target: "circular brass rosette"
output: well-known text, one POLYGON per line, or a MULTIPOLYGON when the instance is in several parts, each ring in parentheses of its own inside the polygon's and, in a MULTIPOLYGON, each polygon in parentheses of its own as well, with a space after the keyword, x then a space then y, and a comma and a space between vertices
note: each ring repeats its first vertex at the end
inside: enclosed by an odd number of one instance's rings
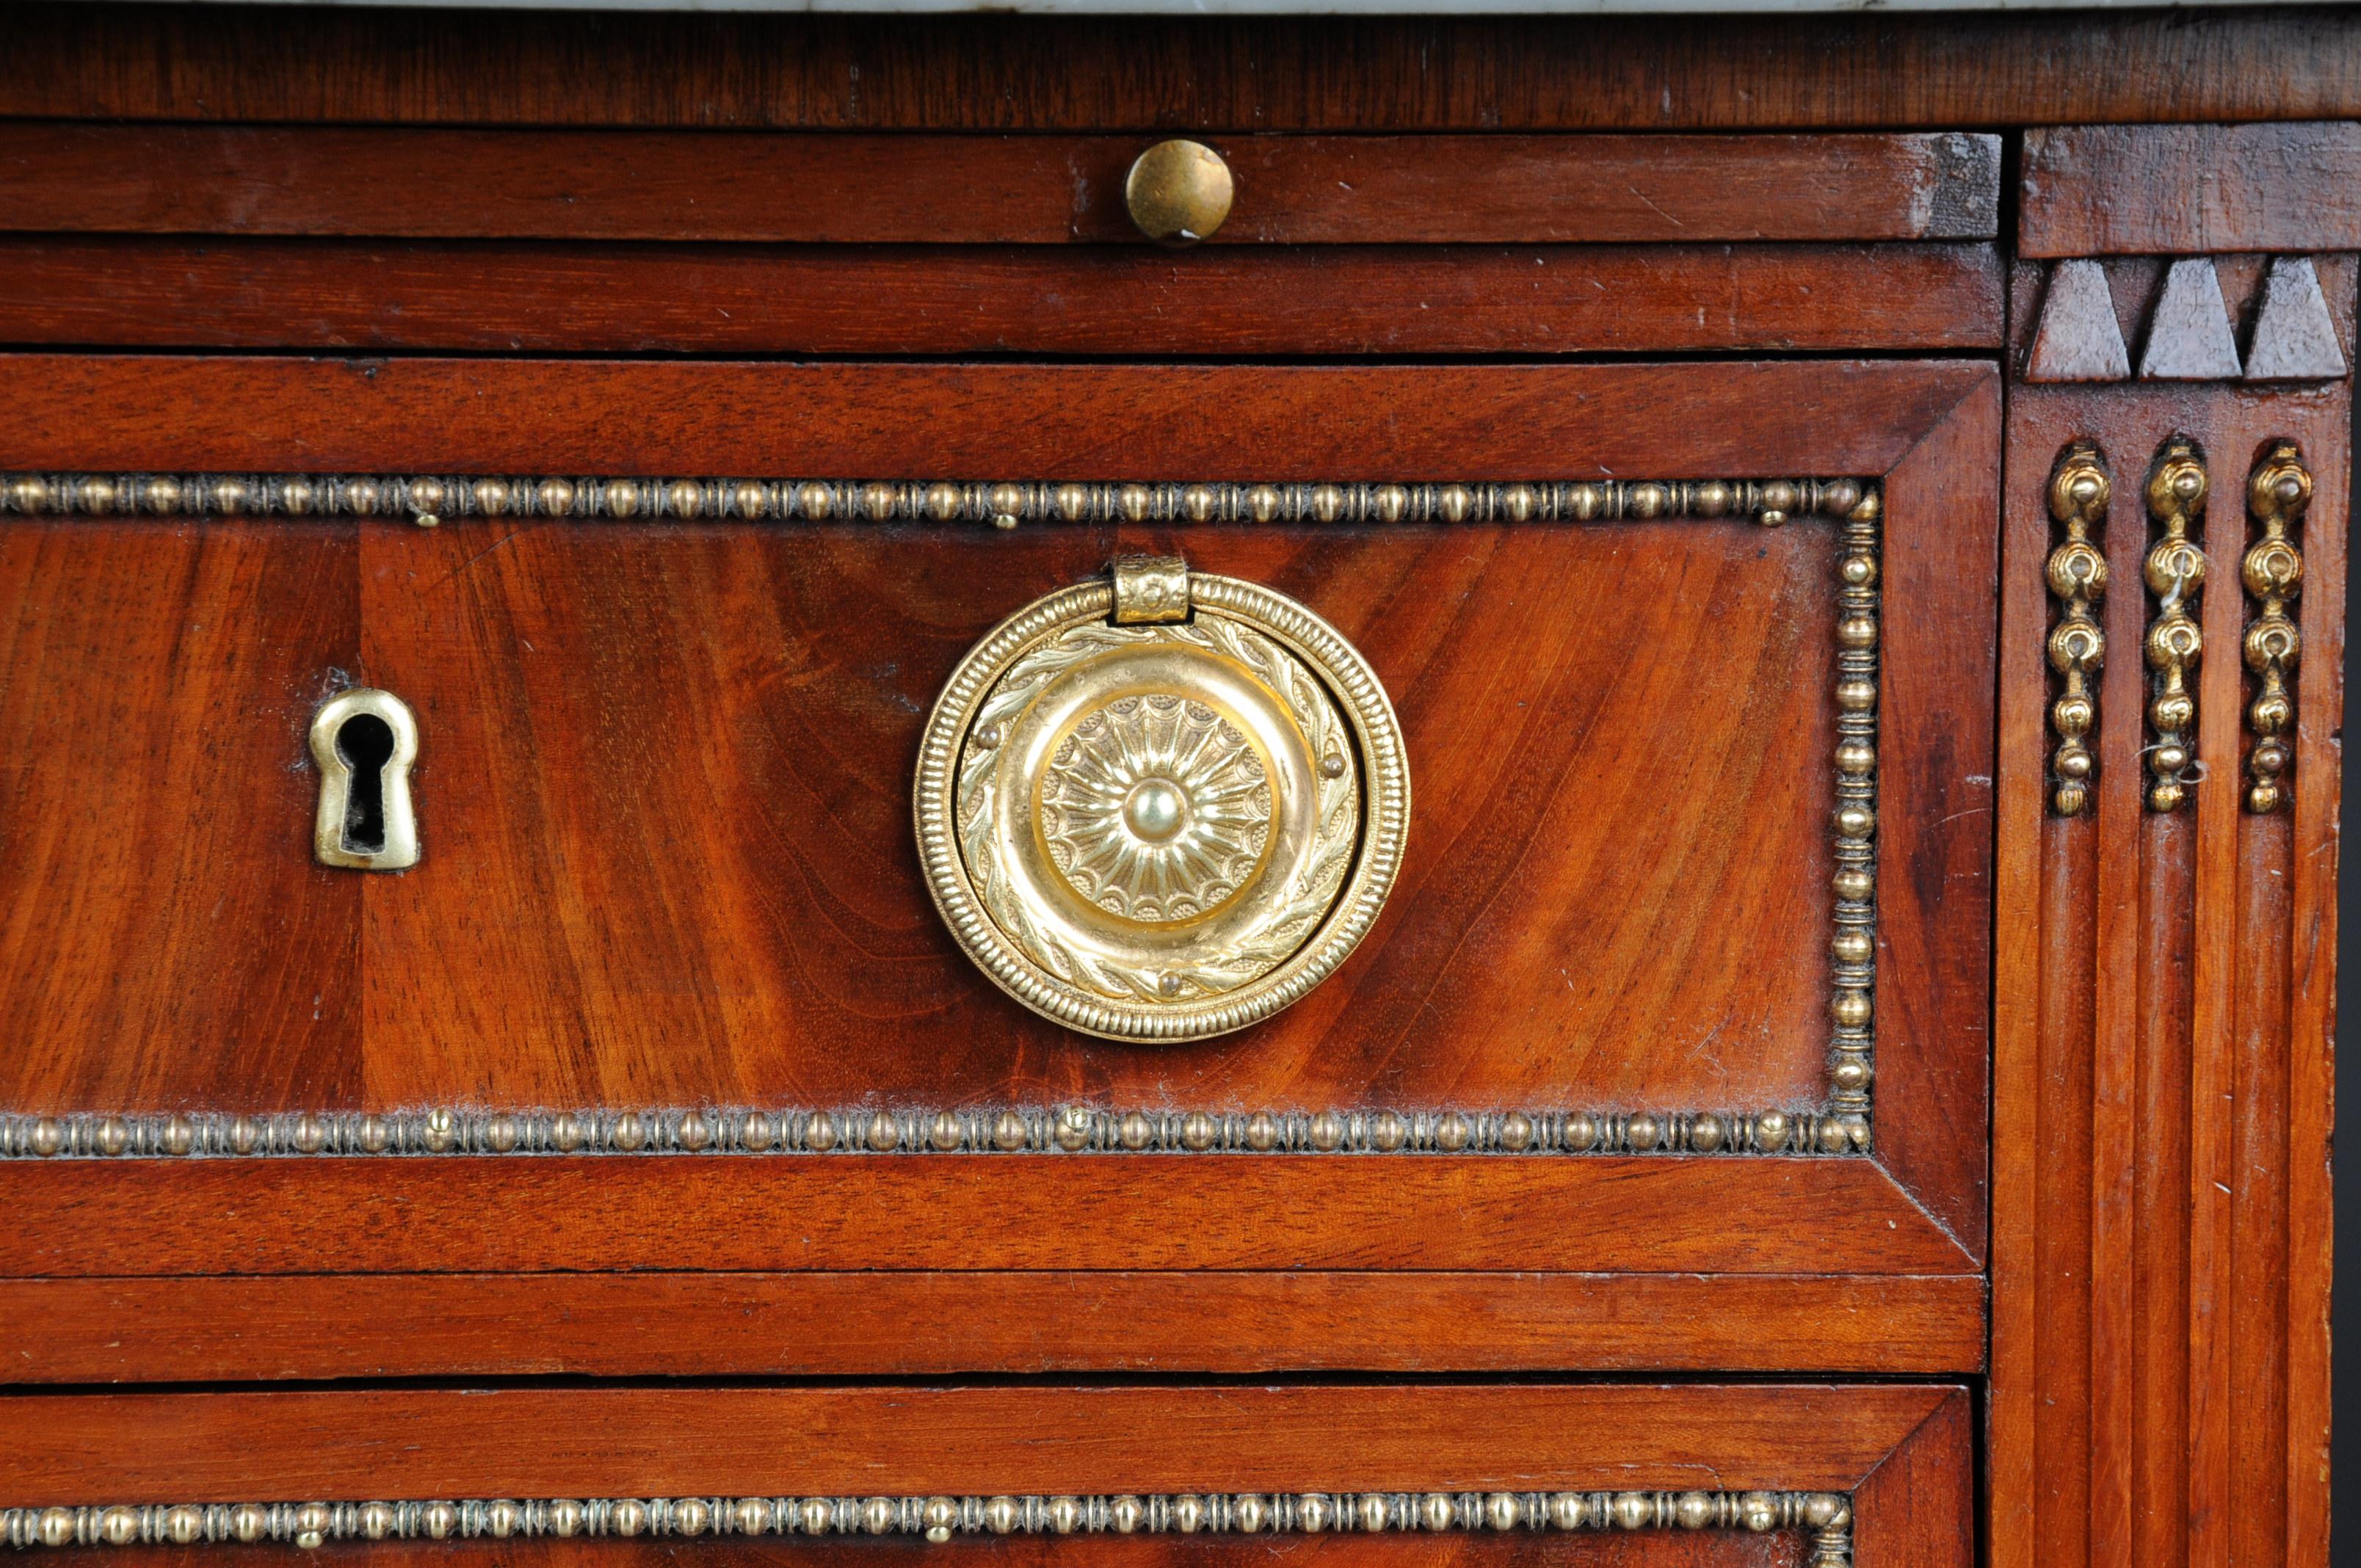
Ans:
POLYGON ((1118 562, 1114 576, 1042 598, 1000 625, 964 657, 936 703, 926 729, 914 794, 918 842, 931 892, 948 926, 984 972, 1025 1004, 1077 1030, 1112 1038, 1175 1041, 1212 1036, 1253 1024, 1298 1000, 1338 967, 1372 926, 1399 869, 1411 806, 1403 740, 1388 696, 1368 664, 1339 633, 1303 606, 1266 587, 1159 562, 1118 562))

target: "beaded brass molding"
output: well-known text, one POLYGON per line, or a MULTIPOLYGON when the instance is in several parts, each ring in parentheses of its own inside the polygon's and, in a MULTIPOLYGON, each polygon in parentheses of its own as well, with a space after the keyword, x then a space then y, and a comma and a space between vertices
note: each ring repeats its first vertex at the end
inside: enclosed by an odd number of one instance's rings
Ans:
POLYGON ((1872 483, 1850 479, 1437 485, 992 484, 23 474, 0 478, 0 510, 104 515, 121 504, 164 515, 375 515, 436 507, 415 521, 473 513, 583 517, 832 517, 855 505, 871 521, 1591 521, 1735 517, 1777 527, 1798 516, 1828 517, 1836 522, 1838 597, 1828 1100, 1822 1107, 1642 1110, 1119 1110, 1074 1106, 943 1109, 673 1107, 581 1110, 434 1107, 388 1112, 0 1113, 0 1158, 209 1156, 1135 1153, 1865 1155, 1872 1149, 1882 499, 1872 483))
POLYGON ((2245 663, 2257 679, 2257 689, 2246 715, 2255 740, 2248 756, 2247 809, 2259 814, 2277 811, 2287 798, 2287 774, 2294 758, 2283 737, 2294 724, 2294 698, 2287 681, 2299 658, 2301 639, 2287 607, 2300 591, 2304 562, 2291 532, 2300 524, 2312 495, 2313 480, 2293 442, 2277 442, 2253 470, 2248 486, 2248 509, 2264 531, 2243 557, 2241 576, 2245 587, 2259 607, 2242 637, 2245 663))
POLYGON ((2187 681, 2202 656, 2202 632, 2191 610, 2202 590, 2207 558, 2191 535, 2204 514, 2209 485, 2202 453, 2191 439, 2176 435, 2161 447, 2147 488, 2147 510, 2162 531, 2145 560, 2144 578, 2158 602, 2145 639, 2145 658, 2155 674, 2147 716, 2155 737, 2147 751, 2152 776, 2147 792, 2147 806, 2158 812, 2175 811, 2185 802, 2193 754, 2197 701, 2187 681))
POLYGON ((2103 523, 2110 505, 2112 486, 2101 451, 2092 443, 2079 440, 2061 451, 2048 490, 2050 516, 2066 532, 2047 560, 2046 579, 2058 606, 2058 619, 2046 645, 2048 659, 2062 685, 2050 710, 2050 721, 2059 740, 2052 756, 2052 809, 2059 816, 2077 816, 2087 808, 2096 762, 2085 741, 2098 720, 2097 694, 2090 681, 2103 663, 2105 641, 2092 607, 2103 596, 2107 576, 2104 556, 2092 539, 2092 531, 2103 523))
POLYGON ((1808 1533, 1809 1568, 1850 1568, 1852 1501, 1843 1494, 1778 1492, 1565 1492, 1220 1494, 1194 1495, 601 1498, 580 1500, 467 1500, 87 1506, 0 1509, 0 1532, 12 1547, 281 1542, 310 1549, 335 1541, 511 1539, 544 1537, 916 1536, 939 1545, 960 1536, 1135 1534, 1288 1534, 1413 1532, 1543 1532, 1802 1529, 1808 1533))
POLYGON ((1874 493, 1863 495, 1839 521, 1836 792, 1833 890, 1835 895, 1829 1077, 1835 1120, 1862 1149, 1868 1146, 1874 985, 1876 762, 1880 628, 1880 499, 1874 493))
POLYGON ((390 517, 433 526, 445 517, 483 516, 626 521, 977 522, 1010 529, 1024 523, 1369 523, 1593 521, 1746 517, 1773 527, 1798 514, 1844 514, 1866 491, 1861 481, 1811 479, 1493 483, 1113 483, 595 477, 147 473, 19 473, 0 477, 0 511, 27 515, 390 517))
POLYGON ((603 1156, 1191 1153, 1588 1155, 1593 1154, 1842 1154, 1868 1147, 1868 1124, 1862 1112, 1788 1111, 1568 1112, 1297 1112, 1114 1111, 1075 1105, 957 1111, 779 1111, 695 1108, 520 1112, 437 1109, 379 1113, 345 1113, 0 1115, 0 1157, 83 1157, 503 1155, 603 1156))

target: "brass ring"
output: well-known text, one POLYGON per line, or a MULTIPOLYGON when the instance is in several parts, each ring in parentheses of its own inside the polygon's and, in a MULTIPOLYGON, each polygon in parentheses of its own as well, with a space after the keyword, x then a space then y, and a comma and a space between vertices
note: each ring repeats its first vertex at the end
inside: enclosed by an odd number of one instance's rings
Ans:
POLYGON ((926 727, 914 789, 915 827, 930 892, 950 930, 988 976, 1024 1004, 1080 1031, 1111 1038, 1164 1042, 1202 1038, 1246 1026, 1298 1001, 1342 963, 1372 926, 1399 871, 1411 807, 1404 740, 1376 673, 1343 636, 1303 605, 1254 583, 1190 572, 1186 617, 1129 625, 1112 583, 1101 580, 1050 594, 1005 620, 963 658, 940 693, 926 727))

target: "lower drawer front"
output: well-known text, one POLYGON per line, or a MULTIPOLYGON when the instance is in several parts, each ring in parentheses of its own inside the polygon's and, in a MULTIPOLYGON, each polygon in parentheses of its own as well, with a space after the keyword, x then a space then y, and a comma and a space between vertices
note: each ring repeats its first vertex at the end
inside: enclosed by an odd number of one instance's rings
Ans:
POLYGON ((1972 1562, 1970 1400, 1962 1388, 1939 1386, 1269 1387, 403 1390, 94 1396, 0 1399, 0 1522, 12 1544, 499 1540, 534 1556, 598 1538, 678 1553, 689 1540, 865 1553, 930 1541, 960 1553, 1170 1553, 1185 1535, 1196 1561, 1309 1549, 1355 1561, 1593 1562, 1704 1568, 1878 1568, 1894 1562, 1960 1568, 1972 1562))

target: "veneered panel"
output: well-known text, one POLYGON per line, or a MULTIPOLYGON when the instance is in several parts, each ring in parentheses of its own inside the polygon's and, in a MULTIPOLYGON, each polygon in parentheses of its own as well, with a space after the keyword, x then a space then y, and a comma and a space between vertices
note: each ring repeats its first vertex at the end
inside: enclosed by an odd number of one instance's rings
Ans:
POLYGON ((16 521, 0 532, 0 1103, 27 1113, 102 1105, 137 1110, 280 1103, 346 1108, 361 1090, 358 884, 311 863, 309 829, 317 791, 303 737, 313 706, 357 666, 357 553, 352 530, 339 525, 209 527, 16 521))
POLYGON ((1081 1095, 1115 1104, 1256 1109, 1373 1102, 1789 1105, 1816 1100, 1824 1067, 1835 547, 1825 522, 1764 531, 1747 521, 1109 534, 1090 530, 636 529, 491 521, 363 530, 368 668, 416 709, 426 740, 415 778, 430 846, 421 872, 365 888, 369 1103, 991 1103, 1081 1095), (964 648, 1027 601, 1137 549, 1187 551, 1196 567, 1266 583, 1312 605, 1368 652, 1404 718, 1415 798, 1411 851, 1385 917, 1345 971, 1280 1017, 1232 1038, 1156 1047, 1093 1041, 1007 1001, 957 951, 928 899, 908 829, 908 778, 924 710, 964 648))

